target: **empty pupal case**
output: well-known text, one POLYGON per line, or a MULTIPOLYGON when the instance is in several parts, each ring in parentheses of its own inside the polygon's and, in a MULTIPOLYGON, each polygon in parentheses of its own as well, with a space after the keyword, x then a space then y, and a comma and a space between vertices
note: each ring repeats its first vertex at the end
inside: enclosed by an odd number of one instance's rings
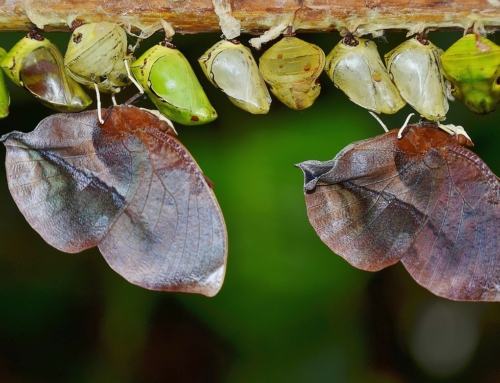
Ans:
POLYGON ((394 114, 404 106, 405 102, 390 77, 381 59, 374 41, 362 38, 358 38, 348 35, 336 45, 326 58, 325 70, 336 86, 340 89, 355 103, 367 109, 377 113, 394 114))
POLYGON ((203 72, 212 84, 223 91, 228 96, 232 103, 244 110, 254 114, 264 114, 268 113, 271 102, 271 98, 264 81, 250 50, 240 43, 234 40, 221 40, 205 52, 198 60, 203 72))

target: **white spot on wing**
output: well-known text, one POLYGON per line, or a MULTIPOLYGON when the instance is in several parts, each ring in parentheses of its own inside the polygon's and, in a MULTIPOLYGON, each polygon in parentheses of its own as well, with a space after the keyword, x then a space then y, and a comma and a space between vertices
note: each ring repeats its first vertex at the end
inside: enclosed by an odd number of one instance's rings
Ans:
POLYGON ((215 295, 220 289, 224 279, 225 271, 226 266, 223 264, 205 279, 199 282, 199 286, 203 289, 203 294, 210 297, 215 295))

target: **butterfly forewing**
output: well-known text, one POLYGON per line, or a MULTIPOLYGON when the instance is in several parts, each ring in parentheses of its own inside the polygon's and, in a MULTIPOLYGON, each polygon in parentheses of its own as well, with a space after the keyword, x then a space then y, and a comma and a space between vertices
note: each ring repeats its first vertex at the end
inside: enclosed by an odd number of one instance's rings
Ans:
MULTIPOLYGON (((425 219, 423 212, 431 197, 428 192, 423 191, 419 196, 414 195, 411 191, 429 183, 429 174, 415 173, 415 159, 405 157, 403 153, 392 145, 392 136, 382 136, 372 140, 366 140, 350 146, 348 150, 343 150, 331 163, 335 165, 322 175, 317 174, 318 182, 316 189, 311 193, 306 193, 306 200, 310 222, 323 240, 333 251, 341 255, 354 266, 367 270, 375 271, 397 262, 403 255, 425 219)), ((299 165, 303 170, 307 162, 299 165)))
MULTIPOLYGON (((30 224, 48 243, 62 251, 74 253, 97 245, 106 233, 109 225, 117 214, 123 207, 124 202, 123 191, 129 188, 132 176, 123 163, 119 168, 109 169, 100 159, 95 150, 93 139, 101 132, 95 127, 96 115, 95 110, 76 115, 66 114, 58 114, 43 120, 32 133, 13 132, 2 137, 7 148, 6 166, 9 188, 17 205, 30 224)), ((128 157, 126 149, 110 142, 114 148, 117 156, 128 157)))

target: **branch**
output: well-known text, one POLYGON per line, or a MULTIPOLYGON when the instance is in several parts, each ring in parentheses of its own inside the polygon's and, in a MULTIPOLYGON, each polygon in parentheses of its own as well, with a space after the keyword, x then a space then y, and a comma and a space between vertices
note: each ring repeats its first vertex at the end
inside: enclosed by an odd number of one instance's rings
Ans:
MULTIPOLYGON (((500 26, 500 0, 459 0, 455 1, 399 0, 233 0, 231 4, 234 17, 241 21, 242 32, 251 33, 261 33, 275 25, 292 20, 295 30, 305 30, 313 32, 360 28, 368 32, 387 29, 398 30, 415 29, 416 24, 424 24, 428 28, 446 28, 463 29, 478 21, 495 30, 500 26)), ((105 20, 132 26, 133 30, 141 30, 158 23, 160 17, 171 23, 178 33, 220 32, 219 21, 210 0, 38 0, 0 0, 0 31, 28 31, 33 23, 47 31, 69 31, 68 25, 76 18, 84 22, 94 22, 105 20)))

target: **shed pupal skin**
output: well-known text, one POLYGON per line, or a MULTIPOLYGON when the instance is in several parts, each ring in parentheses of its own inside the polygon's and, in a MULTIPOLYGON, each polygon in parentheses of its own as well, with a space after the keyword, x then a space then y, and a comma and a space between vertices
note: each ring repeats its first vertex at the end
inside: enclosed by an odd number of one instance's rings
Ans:
POLYGON ((393 114, 400 110, 406 104, 395 85, 392 81, 381 59, 376 46, 373 41, 348 35, 336 45, 326 58, 325 70, 335 86, 342 90, 353 102, 371 111, 378 113, 393 114))
POLYGON ((443 51, 428 40, 420 38, 418 36, 403 43, 385 55, 385 59, 388 71, 397 87, 402 97, 417 111, 425 118, 432 121, 443 121, 449 108, 446 85, 441 72, 441 66, 440 57, 443 51))
POLYGON ((229 98, 233 104, 250 113, 255 114, 265 114, 269 112, 271 101, 271 97, 257 65, 250 50, 236 40, 221 40, 205 52, 198 60, 203 72, 211 83, 216 87, 221 89, 229 98))
POLYGON ((0 65, 7 76, 18 86, 26 89, 29 93, 46 106, 60 112, 80 112, 89 106, 93 102, 76 81, 72 79, 64 64, 63 58, 56 45, 40 34, 34 29, 12 47, 13 48, 0 59, 0 65))
POLYGON ((310 107, 319 95, 321 88, 318 78, 324 69, 325 63, 325 55, 322 49, 315 45, 292 36, 286 36, 268 49, 261 57, 259 61, 261 71, 265 80, 269 85, 273 94, 291 109, 300 110, 310 107))

